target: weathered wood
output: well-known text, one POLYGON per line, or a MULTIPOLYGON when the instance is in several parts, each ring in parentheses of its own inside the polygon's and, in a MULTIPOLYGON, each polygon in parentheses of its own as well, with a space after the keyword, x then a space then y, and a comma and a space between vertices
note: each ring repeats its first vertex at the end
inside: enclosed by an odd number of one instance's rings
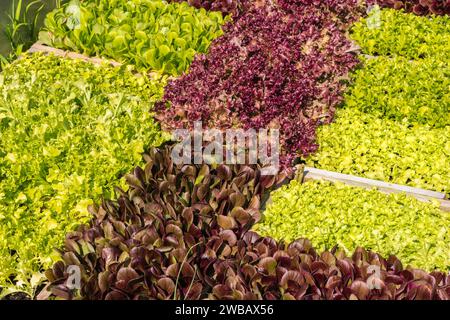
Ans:
POLYGON ((450 212, 450 201, 448 200, 440 200, 441 204, 440 206, 441 210, 448 212, 450 212))
MULTIPOLYGON (((108 64, 112 66, 117 67, 122 66, 123 64, 113 60, 95 57, 91 57, 81 54, 75 52, 67 51, 48 46, 43 44, 39 42, 37 42, 26 52, 31 53, 38 52, 42 52, 46 54, 53 54, 60 57, 72 59, 79 59, 91 63, 98 65, 108 64)), ((155 79, 160 78, 161 75, 157 72, 147 72, 146 74, 149 78, 153 78, 155 79)), ((176 77, 171 76, 167 77, 168 80, 172 80, 176 77)), ((132 72, 137 75, 143 74, 137 71, 132 72)), ((21 59, 20 55, 18 59, 21 59)))
POLYGON ((445 194, 440 192, 432 191, 401 185, 386 182, 382 181, 369 179, 351 175, 345 174, 319 169, 308 167, 304 167, 304 177, 305 179, 317 177, 329 180, 336 181, 340 181, 349 184, 357 186, 365 186, 373 188, 374 187, 381 190, 385 190, 388 192, 404 192, 404 193, 440 199, 445 199, 445 194))
POLYGON ((378 190, 384 193, 405 193, 416 198, 421 201, 427 202, 433 199, 438 200, 441 204, 441 210, 450 212, 450 201, 446 200, 446 194, 434 191, 427 190, 401 185, 375 180, 330 171, 308 167, 303 168, 303 181, 314 180, 325 180, 333 182, 341 182, 348 185, 370 189, 376 188, 378 190))
POLYGON ((116 67, 123 65, 116 61, 95 57, 91 57, 81 54, 73 52, 63 50, 47 46, 37 41, 27 52, 31 53, 38 52, 42 52, 48 54, 53 54, 56 56, 73 59, 78 59, 95 64, 100 65, 106 63, 116 67))

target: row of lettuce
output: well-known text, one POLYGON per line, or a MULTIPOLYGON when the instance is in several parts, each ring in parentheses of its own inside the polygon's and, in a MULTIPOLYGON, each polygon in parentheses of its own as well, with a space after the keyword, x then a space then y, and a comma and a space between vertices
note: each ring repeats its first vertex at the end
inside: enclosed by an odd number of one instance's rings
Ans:
POLYGON ((119 184, 120 177, 142 162, 142 153, 150 147, 160 144, 169 137, 162 133, 149 111, 149 107, 162 96, 165 80, 134 76, 131 70, 95 66, 91 64, 37 54, 21 59, 6 67, 0 75, 0 251, 0 285, 5 295, 11 286, 29 293, 43 278, 41 270, 50 266, 58 254, 53 250, 61 245, 65 233, 72 230, 80 223, 90 221, 86 206, 102 197, 108 198, 114 195, 113 188, 119 184))
POLYGON ((360 245, 386 256, 394 254, 405 264, 428 270, 449 270, 449 255, 450 249, 449 238, 450 215, 442 212, 439 208, 439 203, 424 203, 412 197, 402 194, 383 194, 376 190, 368 190, 320 180, 302 183, 294 180, 289 184, 272 193, 272 202, 265 212, 265 220, 254 228, 263 235, 290 241, 300 238, 309 238, 317 250, 329 250, 337 245, 349 255, 360 245))
POLYGON ((450 16, 444 16, 431 19, 406 14, 393 10, 381 10, 381 28, 372 30, 364 20, 354 25, 352 36, 363 49, 363 66, 353 74, 353 84, 350 90, 346 93, 344 106, 338 111, 335 121, 332 125, 320 128, 318 133, 319 151, 307 160, 308 164, 325 169, 437 191, 450 194, 450 91, 450 60, 450 16))
POLYGON ((57 48, 61 48, 79 52, 91 56, 100 56, 133 65, 140 71, 158 71, 174 76, 179 75, 187 70, 196 53, 206 53, 211 41, 222 34, 221 26, 225 21, 221 13, 195 9, 184 2, 177 4, 168 4, 164 1, 156 0, 136 0, 132 1, 114 0, 89 0, 76 3, 76 10, 68 10, 73 2, 54 11, 47 15, 45 22, 46 30, 41 32, 39 37, 42 42, 57 48))
POLYGON ((404 196, 385 196, 375 192, 319 183, 293 184, 272 195, 274 202, 259 226, 261 198, 285 177, 260 178, 254 166, 172 167, 168 149, 153 150, 145 157, 147 165, 120 179, 138 165, 144 165, 141 154, 169 139, 153 118, 154 112, 164 129, 190 125, 192 120, 203 120, 213 127, 281 127, 285 169, 294 158, 317 151, 315 128, 332 121, 336 107, 342 102, 348 106, 338 110, 336 122, 319 130, 319 152, 307 160, 319 167, 448 192, 449 133, 447 101, 448 67, 445 62, 448 16, 429 20, 389 10, 381 10, 382 28, 375 32, 364 20, 354 27, 353 36, 369 55, 387 54, 391 56, 369 60, 353 75, 353 85, 343 101, 341 97, 349 82, 343 80, 358 62, 345 35, 347 27, 364 13, 365 8, 350 0, 306 4, 302 1, 265 1, 244 5, 232 20, 217 13, 194 9, 188 5, 154 0, 118 1, 84 0, 79 28, 65 24, 71 13, 64 7, 50 14, 40 40, 57 47, 118 60, 136 67, 111 68, 39 55, 27 56, 8 67, 0 76, 0 127, 2 131, 0 153, 0 287, 2 296, 19 290, 33 296, 48 282, 42 297, 74 298, 261 298, 306 299, 310 298, 347 299, 383 298, 400 299, 428 298, 449 299, 448 279, 443 272, 426 273, 409 267, 406 271, 396 258, 385 259, 356 247, 362 246, 387 256, 397 254, 404 263, 430 271, 448 271, 448 217, 433 204, 423 204, 404 196), (394 26, 405 19, 414 21, 428 48, 411 44, 389 49, 380 39, 399 37, 411 31, 394 26), (70 290, 64 285, 69 265, 79 265, 83 273, 81 291, 70 290), (382 270, 382 291, 367 291, 368 265, 378 265, 382 270), (278 239, 310 238, 318 250, 329 250, 318 256, 305 239, 288 244, 254 234, 252 227, 278 239), (63 245, 65 233, 90 220, 88 224, 67 235, 61 261, 43 274, 61 255, 52 249, 63 245), (409 91, 392 85, 396 77, 410 79, 409 91), (167 82, 167 76, 181 75, 193 61, 189 73, 167 82), (118 194, 118 202, 105 200, 99 208, 91 205, 103 199, 112 199, 118 194), (422 96, 409 103, 417 85, 422 96), (151 77, 141 76, 134 71, 151 72, 151 77), (374 108, 363 107, 386 98, 374 108), (400 233, 394 232, 395 223, 402 228, 400 233), (415 226, 421 216, 423 229, 415 226), (326 271, 338 267, 338 275, 326 271), (408 66, 417 63, 416 73, 408 66), (337 243, 343 251, 331 249, 337 243), (376 79, 382 69, 386 75, 376 79), (283 206, 287 198, 292 206, 283 206), (238 276, 238 285, 230 284, 238 276))

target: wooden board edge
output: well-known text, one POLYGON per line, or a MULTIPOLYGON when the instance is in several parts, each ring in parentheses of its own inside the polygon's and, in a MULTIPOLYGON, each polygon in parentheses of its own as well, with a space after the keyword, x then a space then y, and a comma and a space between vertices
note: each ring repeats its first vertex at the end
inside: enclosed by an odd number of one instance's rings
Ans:
POLYGON ((440 208, 442 211, 449 212, 450 212, 450 201, 448 200, 440 200, 441 206, 440 204, 440 208))
POLYGON ((375 188, 381 192, 388 194, 393 193, 404 193, 414 197, 423 202, 428 202, 431 200, 438 200, 441 204, 440 209, 450 213, 450 201, 446 199, 446 194, 438 192, 389 183, 382 181, 369 179, 325 170, 308 167, 304 167, 303 172, 303 181, 316 180, 325 180, 333 182, 340 182, 350 186, 361 187, 367 189, 371 189, 375 188))
POLYGON ((55 48, 45 45, 38 41, 38 42, 34 43, 28 51, 28 53, 41 52, 49 54, 53 54, 60 57, 73 59, 77 59, 92 63, 98 65, 107 64, 111 65, 115 67, 120 67, 122 64, 116 61, 95 57, 91 57, 78 53, 55 48))
MULTIPOLYGON (((91 57, 81 54, 75 52, 67 51, 59 49, 45 45, 38 41, 38 42, 34 43, 31 48, 26 52, 28 53, 41 52, 49 54, 51 53, 58 57, 68 58, 76 60, 77 59, 92 63, 98 65, 108 64, 114 67, 119 67, 123 65, 123 64, 113 60, 95 57, 91 57)), ((150 78, 158 79, 161 75, 157 72, 151 71, 145 74, 150 78)), ((168 80, 173 80, 177 77, 172 76, 168 76, 167 78, 168 80)), ((137 75, 142 73, 136 71, 132 72, 137 75)), ((19 55, 18 59, 22 58, 19 55)))
POLYGON ((328 179, 339 181, 351 183, 358 185, 364 186, 375 187, 380 189, 391 190, 394 192, 402 192, 410 194, 414 194, 427 197, 439 199, 445 199, 446 195, 445 193, 427 190, 408 186, 385 182, 380 180, 375 180, 352 175, 345 174, 309 167, 304 167, 304 177, 313 176, 322 177, 328 179))

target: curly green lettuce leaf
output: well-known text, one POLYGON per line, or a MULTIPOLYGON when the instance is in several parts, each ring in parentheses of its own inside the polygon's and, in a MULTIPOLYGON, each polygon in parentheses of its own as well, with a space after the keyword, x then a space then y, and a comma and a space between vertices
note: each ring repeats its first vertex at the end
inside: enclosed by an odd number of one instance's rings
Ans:
POLYGON ((439 56, 447 60, 450 55, 450 16, 446 15, 440 16, 419 16, 401 11, 392 9, 385 9, 381 10, 372 10, 367 17, 354 24, 351 30, 351 38, 357 42, 361 47, 364 53, 371 55, 402 56, 409 59, 418 59, 439 56))
POLYGON ((450 126, 442 128, 431 128, 427 126, 412 126, 398 122, 381 118, 352 109, 340 109, 336 115, 335 122, 328 126, 322 126, 318 131, 319 150, 315 154, 306 159, 308 165, 322 169, 405 185, 450 194, 450 126))
POLYGON ((439 210, 438 204, 429 202, 425 203, 404 194, 384 194, 374 189, 368 190, 337 183, 326 182, 321 180, 302 183, 295 180, 271 194, 272 202, 265 211, 263 221, 256 226, 256 230, 268 236, 289 241, 300 238, 309 238, 319 250, 328 250, 337 245, 348 253, 353 252, 358 246, 378 252, 384 256, 395 255, 405 264, 431 271, 438 270, 446 272, 450 271, 450 214, 439 210))

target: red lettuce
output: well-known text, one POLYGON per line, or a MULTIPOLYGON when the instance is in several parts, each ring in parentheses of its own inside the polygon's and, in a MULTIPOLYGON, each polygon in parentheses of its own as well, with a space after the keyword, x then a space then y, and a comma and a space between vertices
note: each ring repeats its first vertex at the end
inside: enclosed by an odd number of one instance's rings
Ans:
POLYGON ((398 9, 402 9, 407 12, 411 12, 418 15, 426 15, 430 14, 441 15, 450 15, 450 0, 370 0, 368 4, 377 4, 383 7, 398 9))
POLYGON ((346 87, 347 74, 359 62, 352 52, 352 43, 346 38, 344 30, 347 24, 357 18, 361 12, 356 0, 296 1, 279 0, 278 4, 267 0, 254 1, 239 17, 224 27, 225 34, 213 42, 207 55, 197 55, 188 74, 170 82, 166 88, 164 99, 157 106, 157 117, 167 130, 184 127, 192 129, 193 121, 201 120, 208 127, 221 129, 235 127, 259 129, 268 127, 280 129, 282 152, 281 162, 284 167, 289 167, 293 159, 300 155, 306 156, 317 149, 315 132, 318 125, 328 123, 332 120, 335 108, 342 100, 342 94, 346 87))

